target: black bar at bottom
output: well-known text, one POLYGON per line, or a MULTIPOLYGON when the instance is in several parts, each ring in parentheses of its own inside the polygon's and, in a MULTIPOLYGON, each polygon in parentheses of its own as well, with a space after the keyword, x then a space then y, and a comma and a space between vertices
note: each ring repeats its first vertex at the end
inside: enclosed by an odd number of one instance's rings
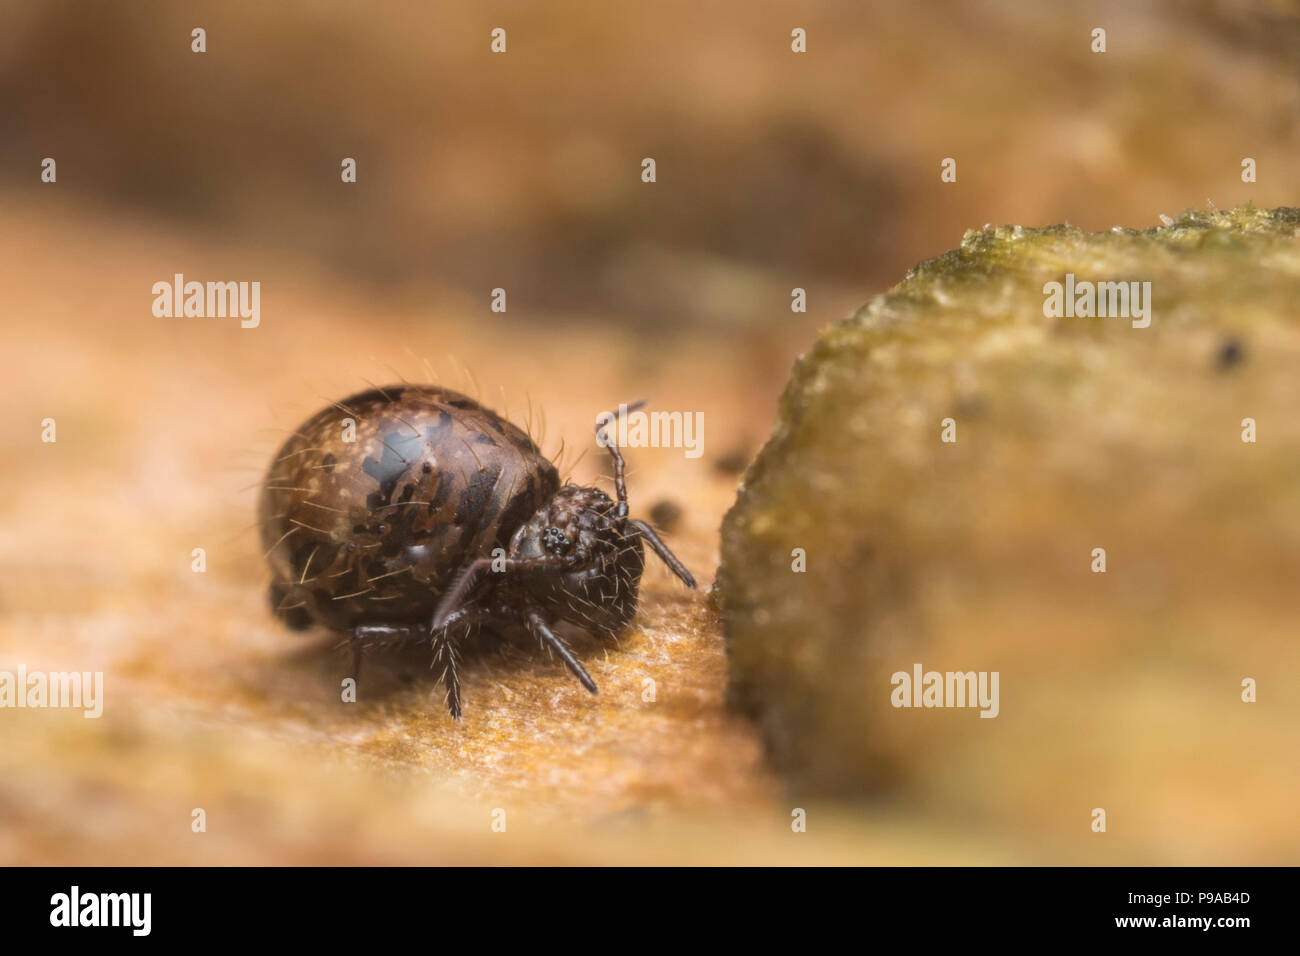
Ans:
POLYGON ((1296 893, 1296 869, 1202 868, 804 869, 691 870, 487 869, 12 868, 0 871, 0 917, 6 942, 76 936, 78 943, 160 940, 221 945, 284 935, 296 944, 343 945, 349 938, 371 946, 386 939, 425 939, 432 945, 449 930, 498 945, 513 935, 532 946, 549 937, 558 945, 579 930, 578 945, 621 945, 637 937, 648 943, 767 934, 782 928, 814 938, 843 933, 866 944, 879 932, 913 934, 919 944, 949 939, 972 942, 1086 938, 1234 942, 1258 931, 1281 933, 1290 925, 1296 893))

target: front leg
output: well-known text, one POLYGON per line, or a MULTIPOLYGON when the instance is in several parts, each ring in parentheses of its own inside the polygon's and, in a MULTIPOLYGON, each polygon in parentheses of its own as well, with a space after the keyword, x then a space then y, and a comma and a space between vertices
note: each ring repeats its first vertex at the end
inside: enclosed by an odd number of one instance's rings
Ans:
POLYGON ((580 662, 575 658, 563 639, 550 628, 539 610, 535 608, 524 612, 523 620, 530 633, 544 645, 549 647, 557 653, 570 671, 587 690, 594 694, 598 693, 597 686, 580 662))

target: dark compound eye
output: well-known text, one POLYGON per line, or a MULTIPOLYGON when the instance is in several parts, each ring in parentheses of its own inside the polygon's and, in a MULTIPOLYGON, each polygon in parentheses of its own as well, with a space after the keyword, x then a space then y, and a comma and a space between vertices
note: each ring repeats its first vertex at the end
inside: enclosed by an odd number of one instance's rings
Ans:
POLYGON ((543 546, 548 553, 555 555, 562 555, 568 552, 571 543, 557 527, 548 527, 543 531, 542 540, 543 546))

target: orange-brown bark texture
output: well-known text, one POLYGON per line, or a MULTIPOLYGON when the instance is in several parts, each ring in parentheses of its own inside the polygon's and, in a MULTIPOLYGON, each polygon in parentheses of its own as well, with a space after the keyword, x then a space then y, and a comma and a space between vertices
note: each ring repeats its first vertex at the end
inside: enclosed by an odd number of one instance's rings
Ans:
MULTIPOLYGON (((225 252, 142 230, 90 223, 44 210, 2 240, 14 291, 6 331, 14 405, 5 440, 29 452, 9 458, 3 477, 5 571, 0 589, 0 660, 8 670, 105 672, 104 714, 91 720, 72 710, 5 709, 0 748, 0 857, 11 863, 760 862, 914 859, 918 850, 891 826, 886 840, 850 848, 831 835, 842 823, 828 813, 820 837, 791 844, 791 803, 765 766, 757 734, 725 708, 726 662, 720 626, 706 599, 717 561, 717 525, 735 493, 738 467, 761 443, 774 396, 754 380, 773 380, 808 325, 737 345, 727 337, 693 335, 666 349, 581 328, 558 333, 544 318, 471 322, 416 304, 400 314, 375 315, 363 298, 322 297, 317 282, 287 279, 257 330, 206 318, 160 323, 140 303, 138 275, 164 274, 177 253, 220 263, 225 252), (630 449, 628 482, 634 514, 682 512, 665 537, 702 583, 691 593, 655 562, 645 571, 639 614, 616 641, 578 640, 574 646, 601 691, 590 696, 556 660, 523 640, 470 652, 463 668, 464 720, 452 722, 424 649, 371 654, 356 704, 341 700, 352 661, 340 634, 290 631, 271 616, 265 595, 269 576, 256 527, 256 496, 270 458, 287 434, 318 408, 361 388, 400 379, 439 381, 479 397, 531 431, 566 476, 610 489, 608 461, 591 434, 597 412, 644 394, 662 408, 703 412, 705 456, 691 460, 678 448, 630 449), (31 250, 55 245, 89 267, 72 274, 31 250), (39 442, 39 424, 54 418, 57 442, 39 442), (193 571, 195 548, 206 552, 206 572, 193 571), (204 810, 206 831, 192 831, 197 809, 204 810)), ((932 851, 950 859, 967 850, 944 844, 932 851)))

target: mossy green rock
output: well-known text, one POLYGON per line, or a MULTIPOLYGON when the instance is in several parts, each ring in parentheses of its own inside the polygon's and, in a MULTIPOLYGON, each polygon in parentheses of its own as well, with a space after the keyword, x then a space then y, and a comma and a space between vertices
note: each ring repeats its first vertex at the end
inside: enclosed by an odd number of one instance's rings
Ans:
POLYGON ((1294 798, 1300 787, 1300 641, 1296 613, 1300 548, 1300 209, 1189 214, 1163 228, 1089 233, 1067 226, 969 230, 960 248, 919 265, 900 284, 824 334, 797 366, 781 401, 778 422, 724 522, 719 588, 729 646, 733 702, 760 724, 773 761, 798 795, 885 799, 959 823, 1004 828, 1052 858, 1178 861, 1300 860, 1294 798), (1152 322, 1143 329, 1124 318, 1046 318, 1044 286, 1070 273, 1079 281, 1150 281, 1152 322), (891 674, 924 670, 999 672, 999 716, 981 720, 976 709, 893 707, 891 674), (1096 807, 1108 811, 1107 833, 1091 828, 1096 807), (1242 701, 1246 678, 1257 683, 1258 702, 1242 701), (956 441, 942 441, 944 419, 953 419, 956 441))

